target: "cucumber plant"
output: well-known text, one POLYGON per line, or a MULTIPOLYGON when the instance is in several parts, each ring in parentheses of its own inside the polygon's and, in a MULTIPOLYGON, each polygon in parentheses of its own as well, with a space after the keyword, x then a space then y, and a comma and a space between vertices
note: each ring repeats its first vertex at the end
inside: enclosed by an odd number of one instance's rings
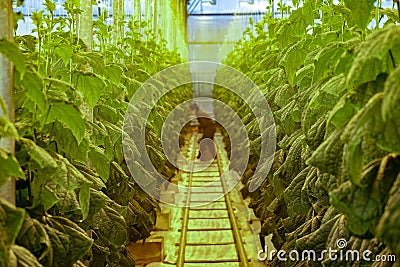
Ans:
MULTIPOLYGON (((0 186, 11 176, 17 176, 17 209, 1 200, 0 215, 2 237, 0 261, 2 266, 81 266, 85 262, 92 266, 135 266, 127 248, 128 243, 146 239, 155 224, 155 219, 158 203, 137 185, 125 162, 122 150, 122 140, 124 115, 130 99, 143 82, 162 69, 180 62, 180 56, 176 52, 167 50, 164 42, 156 42, 156 35, 149 35, 145 42, 140 29, 145 26, 132 19, 128 24, 129 30, 119 43, 108 43, 108 27, 101 16, 94 26, 96 41, 92 51, 76 35, 76 18, 80 14, 79 1, 67 0, 63 7, 69 12, 65 18, 54 16, 55 5, 51 0, 45 0, 46 11, 35 12, 31 17, 36 26, 35 35, 15 36, 15 42, 0 40, 0 50, 15 66, 15 85, 16 123, 12 123, 4 117, 0 118, 0 138, 14 137, 17 144, 15 157, 0 149, 0 186), (93 118, 88 119, 83 109, 86 105, 93 113, 93 118)), ((166 116, 165 110, 190 97, 190 87, 184 87, 159 101, 152 123, 148 123, 148 149, 158 150, 160 146, 159 128, 166 116)), ((161 163, 158 171, 168 180, 174 173, 172 166, 165 166, 166 159, 162 153, 153 153, 153 162, 161 163)), ((148 173, 150 181, 153 174, 148 173)))
MULTIPOLYGON (((368 249, 373 252, 371 257, 394 254, 400 257, 399 237, 399 183, 400 179, 399 136, 400 128, 395 119, 399 114, 399 90, 400 32, 398 12, 393 9, 382 9, 379 3, 374 9, 374 1, 326 1, 306 0, 286 18, 273 18, 272 13, 256 26, 256 35, 249 31, 225 60, 225 64, 239 69, 254 80, 264 94, 269 103, 275 119, 278 145, 271 170, 261 188, 251 193, 247 189, 260 154, 259 131, 254 133, 257 123, 248 106, 239 98, 223 88, 215 88, 214 93, 216 98, 232 106, 245 122, 251 142, 250 162, 243 178, 243 196, 251 199, 250 205, 262 222, 261 239, 270 234, 275 248, 287 251, 294 249, 301 251, 313 249, 319 252, 330 249, 337 249, 336 243, 341 237, 348 241, 346 249, 357 250, 361 253, 368 249), (374 18, 377 26, 373 29, 367 27, 374 18), (383 16, 387 19, 382 28, 378 26, 383 16)), ((358 266, 359 262, 333 262, 325 255, 321 262, 315 260, 283 262, 274 257, 271 264, 290 266, 318 265, 335 266, 351 265, 358 266)), ((386 266, 381 262, 362 262, 368 266, 386 266)), ((220 72, 216 78, 224 79, 226 73, 220 72)), ((241 83, 232 78, 231 83, 241 83)))

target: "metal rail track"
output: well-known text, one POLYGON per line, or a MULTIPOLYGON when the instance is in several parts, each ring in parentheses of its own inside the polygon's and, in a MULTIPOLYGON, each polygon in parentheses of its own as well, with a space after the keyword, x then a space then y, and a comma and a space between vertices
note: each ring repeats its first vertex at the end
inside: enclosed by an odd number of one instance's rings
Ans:
MULTIPOLYGON (((250 266, 240 231, 240 227, 234 212, 234 208, 230 199, 230 195, 227 191, 226 181, 220 178, 221 174, 226 166, 222 166, 227 160, 227 156, 217 149, 217 159, 206 169, 200 172, 192 172, 197 167, 201 167, 202 163, 196 160, 190 167, 191 171, 187 173, 184 185, 191 188, 186 195, 186 204, 193 203, 209 202, 210 199, 215 199, 215 195, 224 192, 224 196, 214 202, 200 206, 182 208, 182 225, 178 252, 177 267, 202 267, 206 266, 225 267, 245 267, 250 266), (215 186, 202 191, 201 187, 215 180, 221 181, 215 186)), ((193 135, 191 141, 188 152, 191 159, 194 159, 198 151, 198 146, 196 140, 196 135, 193 135)), ((222 142, 219 134, 217 132, 215 140, 222 142)))

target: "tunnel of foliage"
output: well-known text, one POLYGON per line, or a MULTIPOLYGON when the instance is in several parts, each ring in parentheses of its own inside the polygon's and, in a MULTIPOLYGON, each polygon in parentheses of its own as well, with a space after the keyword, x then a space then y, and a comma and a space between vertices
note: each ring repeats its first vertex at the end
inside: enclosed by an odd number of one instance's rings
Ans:
MULTIPOLYGON (((123 38, 115 42, 110 40, 111 26, 106 24, 101 17, 94 24, 95 47, 90 52, 74 32, 65 29, 76 29, 76 18, 80 11, 73 1, 66 0, 64 6, 68 13, 67 17, 54 17, 55 3, 49 0, 45 2, 47 12, 33 12, 32 19, 36 27, 36 35, 15 36, 15 42, 0 39, 0 52, 9 58, 15 66, 15 102, 16 120, 13 124, 6 116, 0 118, 0 138, 14 138, 16 142, 16 152, 15 156, 0 148, 0 186, 4 184, 10 176, 18 177, 16 181, 17 208, 0 199, 0 266, 84 266, 85 262, 92 266, 135 266, 134 261, 127 250, 128 243, 148 238, 155 224, 155 219, 158 203, 138 186, 129 171, 123 156, 122 139, 122 129, 125 111, 133 94, 151 75, 167 67, 180 63, 180 55, 167 49, 155 34, 143 31, 144 24, 132 20, 126 25, 129 29, 123 38)), ((174 106, 190 97, 192 92, 188 86, 162 97, 146 126, 149 155, 152 161, 158 163, 158 170, 167 180, 175 174, 175 170, 167 164, 165 156, 155 151, 162 145, 158 128, 174 106)), ((135 175, 154 180, 152 173, 138 167, 135 175)), ((1 108, 6 115, 5 103, 0 97, 1 108)), ((140 152, 134 160, 140 162, 140 152)))
MULTIPOLYGON (((277 145, 271 170, 262 186, 254 192, 249 192, 248 187, 260 156, 260 136, 268 134, 268 129, 260 129, 254 116, 245 102, 224 88, 215 88, 214 97, 228 104, 242 117, 251 140, 251 159, 244 174, 242 195, 251 199, 250 206, 261 221, 261 237, 272 234, 272 242, 276 249, 301 251, 315 249, 318 257, 323 250, 338 249, 336 242, 341 238, 347 240, 347 245, 343 250, 371 251, 370 259, 378 255, 394 255, 400 257, 400 158, 400 123, 400 26, 395 26, 399 21, 398 10, 374 8, 374 1, 341 1, 337 6, 330 1, 307 0, 288 17, 283 19, 276 19, 269 15, 260 23, 254 25, 255 34, 249 29, 246 35, 226 59, 224 63, 242 71, 256 83, 267 99, 273 113, 276 125, 277 145), (380 20, 385 15, 389 20, 382 26, 371 29, 366 26, 372 20, 380 20)), ((283 262, 274 257, 271 262, 272 266, 345 266, 392 266, 394 262, 330 261, 326 253, 322 260, 291 261, 283 262)), ((244 81, 230 77, 229 81, 236 85, 244 81)), ((220 72, 216 79, 225 79, 227 74, 220 72)), ((225 137, 229 149, 229 139, 225 137)))

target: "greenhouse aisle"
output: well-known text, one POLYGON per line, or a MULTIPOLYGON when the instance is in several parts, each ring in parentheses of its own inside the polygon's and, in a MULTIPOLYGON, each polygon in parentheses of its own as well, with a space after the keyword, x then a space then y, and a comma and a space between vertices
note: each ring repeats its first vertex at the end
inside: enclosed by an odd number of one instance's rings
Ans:
MULTIPOLYGON (((162 262, 147 264, 156 253, 147 253, 150 257, 137 262, 138 266, 184 266, 188 267, 213 266, 218 267, 265 266, 264 262, 258 261, 258 252, 261 248, 259 239, 260 225, 259 221, 248 207, 248 203, 243 200, 240 191, 242 185, 238 184, 234 186, 241 178, 233 171, 220 180, 220 172, 228 166, 228 161, 220 133, 216 133, 215 140, 217 148, 217 159, 210 163, 196 160, 192 167, 195 172, 180 172, 174 179, 178 185, 192 188, 189 192, 190 196, 177 192, 165 191, 164 196, 169 203, 173 197, 177 206, 161 204, 163 216, 159 216, 159 224, 155 227, 163 228, 153 232, 149 240, 163 240, 163 247, 161 256, 164 260, 162 262), (235 188, 224 197, 216 199, 225 189, 231 186, 235 188), (186 208, 180 207, 188 200, 192 206, 186 208), (218 183, 212 187, 203 187, 212 182, 218 183), (247 258, 247 263, 241 258, 247 258), (205 169, 200 171, 195 169, 205 169)), ((186 135, 186 145, 181 151, 190 158, 198 153, 197 139, 199 138, 199 134, 186 135)), ((141 247, 140 251, 134 251, 135 256, 143 251, 141 247)))
POLYGON ((0 0, 0 242, 0 267, 64 267, 227 266, 341 266, 400 267, 400 0, 343 0, 0 0), (194 118, 194 102, 222 127, 215 137, 218 158, 203 170, 196 171, 205 164, 196 160, 199 134, 188 126, 194 118), (185 154, 195 163, 174 164, 182 146, 185 154), (223 174, 228 165, 241 174, 230 171, 223 174))

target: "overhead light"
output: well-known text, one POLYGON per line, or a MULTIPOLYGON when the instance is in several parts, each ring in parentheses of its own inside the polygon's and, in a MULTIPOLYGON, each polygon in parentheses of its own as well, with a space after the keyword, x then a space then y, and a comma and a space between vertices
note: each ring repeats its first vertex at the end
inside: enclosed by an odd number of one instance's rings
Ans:
POLYGON ((202 0, 202 5, 207 6, 216 5, 216 0, 202 0))
POLYGON ((240 7, 241 6, 253 5, 254 4, 254 0, 240 0, 239 3, 240 7))

